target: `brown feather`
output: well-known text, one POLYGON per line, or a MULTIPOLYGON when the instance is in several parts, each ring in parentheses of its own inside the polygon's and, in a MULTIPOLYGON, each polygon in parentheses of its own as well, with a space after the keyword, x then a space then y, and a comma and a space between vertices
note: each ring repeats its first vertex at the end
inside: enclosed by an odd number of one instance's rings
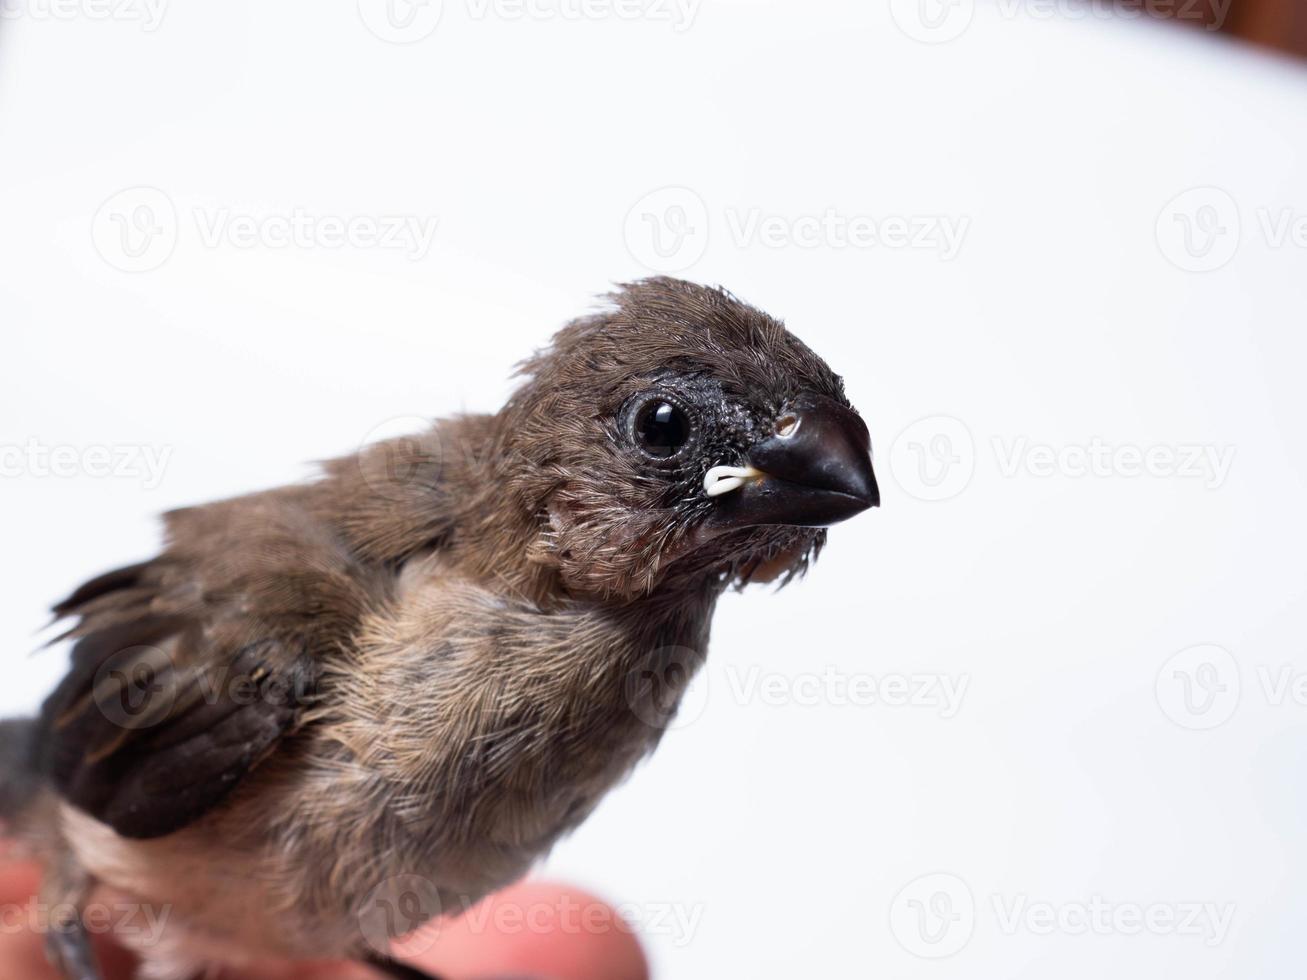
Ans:
POLYGON ((659 277, 619 288, 606 309, 571 323, 520 368, 524 383, 496 415, 459 417, 325 464, 317 481, 168 513, 166 543, 157 558, 95 577, 54 607, 75 641, 69 673, 44 708, 40 739, 50 807, 62 807, 63 819, 47 821, 45 844, 109 885, 174 907, 181 939, 146 955, 191 966, 248 951, 294 956, 357 955, 364 949, 359 916, 380 885, 410 873, 429 880, 448 907, 461 907, 520 875, 657 744, 689 680, 705 656, 713 607, 723 589, 759 578, 789 581, 818 553, 826 533, 812 528, 765 526, 705 535, 704 469, 737 455, 787 400, 806 392, 847 405, 839 377, 779 323, 722 291, 659 277), (633 396, 671 379, 701 400, 714 422, 688 459, 658 469, 623 449, 620 418, 633 396), (136 675, 157 698, 125 720, 114 705, 136 675))

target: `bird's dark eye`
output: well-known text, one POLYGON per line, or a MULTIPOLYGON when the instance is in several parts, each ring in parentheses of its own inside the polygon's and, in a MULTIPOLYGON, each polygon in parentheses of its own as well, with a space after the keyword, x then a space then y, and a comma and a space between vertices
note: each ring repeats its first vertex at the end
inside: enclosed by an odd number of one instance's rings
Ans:
POLYGON ((664 459, 676 455, 691 439, 691 421, 687 413, 678 405, 666 399, 654 397, 639 407, 633 420, 633 435, 640 448, 653 457, 664 459))

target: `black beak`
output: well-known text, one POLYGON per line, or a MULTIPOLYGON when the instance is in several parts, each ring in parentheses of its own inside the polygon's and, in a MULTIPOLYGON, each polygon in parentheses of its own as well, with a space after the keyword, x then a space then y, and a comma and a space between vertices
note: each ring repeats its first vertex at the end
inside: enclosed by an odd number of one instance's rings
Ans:
POLYGON ((880 503, 879 488, 872 468, 868 428, 856 412, 824 397, 806 397, 796 402, 783 421, 781 430, 748 450, 748 463, 764 474, 715 499, 715 509, 709 524, 729 528, 769 524, 822 527, 837 523, 880 503))

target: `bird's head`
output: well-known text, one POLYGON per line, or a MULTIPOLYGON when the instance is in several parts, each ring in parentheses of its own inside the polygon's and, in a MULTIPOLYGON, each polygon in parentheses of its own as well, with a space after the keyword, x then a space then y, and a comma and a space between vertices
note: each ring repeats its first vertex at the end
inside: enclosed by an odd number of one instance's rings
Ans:
POLYGON ((555 567, 572 592, 627 598, 645 594, 672 577, 746 583, 752 580, 787 580, 803 570, 824 542, 826 527, 880 503, 866 426, 844 395, 842 381, 825 362, 774 319, 722 291, 662 276, 626 285, 610 296, 611 308, 571 323, 521 369, 527 380, 504 409, 509 456, 514 460, 506 478, 519 498, 538 516, 540 529, 531 557, 555 567))

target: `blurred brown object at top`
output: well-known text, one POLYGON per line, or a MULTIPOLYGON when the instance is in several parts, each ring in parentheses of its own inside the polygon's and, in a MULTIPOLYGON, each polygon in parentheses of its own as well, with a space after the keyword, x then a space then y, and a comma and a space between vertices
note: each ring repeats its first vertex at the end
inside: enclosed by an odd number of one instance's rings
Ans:
MULTIPOLYGON (((1144 0, 1146 8, 1164 17, 1214 30, 1221 30, 1254 42, 1307 57, 1307 0, 1160 0, 1144 0)), ((1129 6, 1139 0, 1121 0, 1124 6, 1129 6)))

